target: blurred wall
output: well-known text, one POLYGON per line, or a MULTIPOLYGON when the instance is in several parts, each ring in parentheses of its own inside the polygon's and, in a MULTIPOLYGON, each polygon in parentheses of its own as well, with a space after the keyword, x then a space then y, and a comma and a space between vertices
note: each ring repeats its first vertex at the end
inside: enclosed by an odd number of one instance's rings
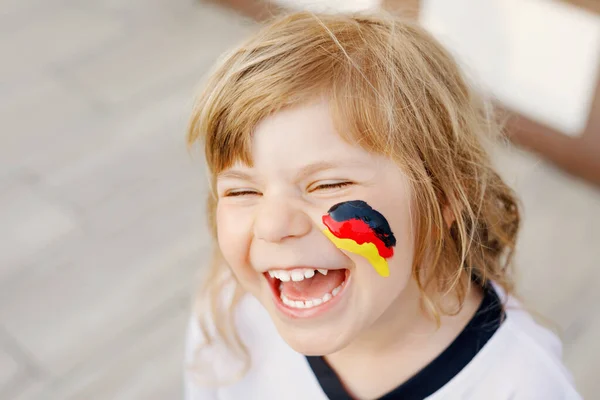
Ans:
POLYGON ((424 25, 438 37, 457 57, 471 77, 506 106, 526 116, 567 134, 576 136, 584 131, 590 112, 600 64, 600 16, 580 8, 561 2, 542 0, 531 1, 513 0, 423 0, 421 18, 424 25))

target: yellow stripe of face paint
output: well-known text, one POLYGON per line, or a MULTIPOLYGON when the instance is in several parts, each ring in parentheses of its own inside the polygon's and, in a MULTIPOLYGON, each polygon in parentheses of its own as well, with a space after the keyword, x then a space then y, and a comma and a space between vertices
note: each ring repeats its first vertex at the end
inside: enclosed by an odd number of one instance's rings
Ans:
POLYGON ((380 256, 374 243, 369 243, 357 244, 354 240, 345 238, 339 238, 334 235, 327 228, 322 232, 339 248, 362 256, 368 260, 380 276, 385 277, 389 277, 389 267, 386 259, 380 256))

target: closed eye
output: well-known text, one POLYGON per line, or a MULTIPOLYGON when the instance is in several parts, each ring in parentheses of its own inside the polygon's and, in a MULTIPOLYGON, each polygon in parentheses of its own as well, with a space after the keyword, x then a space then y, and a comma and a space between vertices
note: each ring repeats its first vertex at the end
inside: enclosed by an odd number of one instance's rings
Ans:
POLYGON ((227 191, 224 195, 224 197, 236 197, 254 195, 260 195, 260 193, 256 191, 250 190, 230 190, 232 191, 227 191))
POLYGON ((348 186, 354 184, 351 182, 344 181, 340 182, 330 183, 317 185, 313 190, 324 190, 340 188, 348 186))

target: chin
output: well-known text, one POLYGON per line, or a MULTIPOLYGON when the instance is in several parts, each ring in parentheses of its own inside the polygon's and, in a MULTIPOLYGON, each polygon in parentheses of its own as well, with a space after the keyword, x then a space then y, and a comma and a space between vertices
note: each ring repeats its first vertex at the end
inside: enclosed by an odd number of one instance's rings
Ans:
POLYGON ((319 328, 310 331, 297 328, 293 328, 285 326, 280 326, 281 322, 275 324, 280 335, 289 346, 298 353, 308 356, 325 356, 334 353, 343 349, 350 343, 351 339, 346 330, 335 329, 319 328), (344 335, 339 333, 344 331, 344 335))

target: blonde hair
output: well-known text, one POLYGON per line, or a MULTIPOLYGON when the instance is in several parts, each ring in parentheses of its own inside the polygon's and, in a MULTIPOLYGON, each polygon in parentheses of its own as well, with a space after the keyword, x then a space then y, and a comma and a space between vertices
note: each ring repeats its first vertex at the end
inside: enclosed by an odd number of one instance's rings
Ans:
POLYGON ((210 334, 203 319, 199 320, 208 344, 218 336, 243 357, 249 356, 236 332, 232 319, 233 309, 243 291, 232 277, 216 243, 216 197, 214 190, 215 176, 238 160, 252 166, 251 148, 252 132, 259 121, 281 109, 308 102, 320 96, 328 97, 335 126, 343 138, 368 150, 392 157, 407 175, 413 188, 416 220, 413 275, 418 283, 427 309, 437 318, 457 312, 443 309, 426 291, 432 287, 440 293, 456 293, 461 305, 472 280, 485 285, 490 279, 510 295, 514 289, 510 270, 519 222, 519 209, 514 194, 494 170, 482 143, 485 137, 494 137, 500 131, 483 102, 470 90, 451 55, 431 36, 415 23, 401 20, 389 15, 339 15, 299 12, 279 17, 264 27, 226 57, 211 77, 197 100, 188 134, 189 145, 202 139, 211 180, 211 192, 208 199, 209 224, 215 243, 212 263, 199 297, 207 301, 216 332, 210 334), (235 286, 233 300, 222 305, 222 290, 229 283, 235 286), (454 221, 448 230, 445 214, 450 213, 454 221))

